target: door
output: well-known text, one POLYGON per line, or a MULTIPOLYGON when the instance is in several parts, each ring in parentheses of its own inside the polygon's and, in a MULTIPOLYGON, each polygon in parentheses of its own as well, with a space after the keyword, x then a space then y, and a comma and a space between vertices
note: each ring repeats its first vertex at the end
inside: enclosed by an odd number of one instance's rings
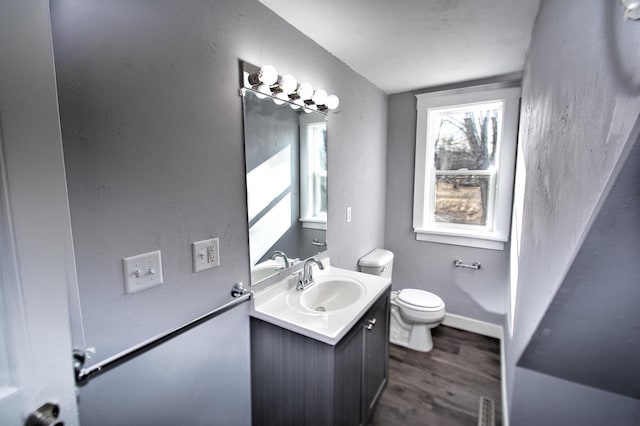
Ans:
POLYGON ((369 311, 364 318, 364 343, 363 366, 363 417, 365 425, 368 422, 373 412, 373 409, 387 382, 388 373, 389 327, 389 293, 387 292, 369 311))
POLYGON ((335 346, 334 361, 335 368, 334 375, 334 419, 333 424, 339 426, 349 425, 349 426, 362 424, 361 413, 361 407, 362 395, 361 391, 362 383, 362 361, 363 335, 364 329, 358 324, 335 346))
POLYGON ((71 357, 72 353, 67 282, 74 275, 72 242, 57 102, 48 2, 41 0, 8 0, 0 3, 0 131, 0 425, 21 425, 32 411, 48 402, 57 404, 60 410, 59 420, 68 425, 77 424, 77 410, 71 357))

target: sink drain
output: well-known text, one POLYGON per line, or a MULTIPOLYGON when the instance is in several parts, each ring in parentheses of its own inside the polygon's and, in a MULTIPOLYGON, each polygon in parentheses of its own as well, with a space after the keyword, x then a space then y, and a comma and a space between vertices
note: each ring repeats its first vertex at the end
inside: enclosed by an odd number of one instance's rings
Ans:
POLYGON ((322 312, 326 312, 326 308, 323 306, 317 306, 315 309, 315 311, 322 312))

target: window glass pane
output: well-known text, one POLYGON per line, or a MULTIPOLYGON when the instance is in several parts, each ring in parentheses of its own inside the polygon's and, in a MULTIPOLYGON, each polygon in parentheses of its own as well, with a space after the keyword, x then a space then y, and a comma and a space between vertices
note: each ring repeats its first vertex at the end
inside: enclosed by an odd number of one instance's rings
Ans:
POLYGON ((436 180, 435 203, 435 222, 475 225, 484 226, 487 224, 487 214, 489 194, 488 193, 491 176, 465 175, 437 175, 436 180))
POLYGON ((320 123, 309 127, 310 134, 311 148, 310 153, 311 157, 312 177, 313 179, 311 191, 312 195, 312 216, 317 217, 326 217, 327 211, 327 159, 326 136, 326 123, 320 123))
POLYGON ((437 170, 489 170, 496 164, 496 153, 498 149, 503 108, 502 100, 482 103, 429 110, 431 131, 431 140, 434 145, 434 165, 437 170))

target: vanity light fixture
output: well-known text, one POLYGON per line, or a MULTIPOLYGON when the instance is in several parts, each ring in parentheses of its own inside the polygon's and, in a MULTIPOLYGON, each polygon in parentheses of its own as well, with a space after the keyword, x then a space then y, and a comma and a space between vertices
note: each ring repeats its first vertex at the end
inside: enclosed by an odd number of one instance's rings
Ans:
POLYGON ((275 103, 278 105, 282 105, 285 101, 289 101, 290 100, 288 95, 283 91, 281 91, 277 93, 273 99, 274 103, 275 103))
POLYGON ((317 105, 325 105, 327 100, 328 95, 326 91, 322 89, 317 89, 314 93, 312 97, 312 101, 317 105))
POLYGON ((243 86, 251 89, 255 92, 257 97, 264 99, 269 95, 277 105, 283 105, 286 101, 293 110, 304 108, 305 112, 318 111, 325 113, 329 110, 335 110, 339 105, 339 98, 335 95, 330 95, 323 89, 314 90, 313 86, 306 82, 299 84, 294 76, 290 74, 286 74, 280 77, 275 67, 271 65, 264 65, 258 70, 254 66, 247 64, 252 71, 244 73, 244 81, 243 86))
POLYGON ((269 86, 265 84, 260 84, 257 89, 257 93, 256 94, 259 98, 263 99, 267 97, 273 95, 269 86))
POLYGON ((297 98, 290 104, 291 108, 295 110, 299 109, 305 105, 304 101, 300 98, 297 98))
POLYGON ((312 85, 308 83, 302 83, 298 88, 297 93, 298 95, 303 101, 311 99, 314 93, 314 91, 312 85))
POLYGON ((308 104, 304 110, 305 113, 309 113, 313 111, 317 111, 319 109, 317 105, 313 104, 308 104))
POLYGON ((327 98, 326 106, 327 106, 329 110, 335 110, 339 105, 339 100, 338 96, 334 95, 329 95, 327 98))
POLYGON ((298 87, 297 80, 292 75, 288 74, 285 74, 281 79, 279 85, 282 90, 282 92, 286 94, 287 95, 291 94, 295 92, 297 87, 298 87))
POLYGON ((269 65, 265 65, 261 67, 258 73, 250 74, 248 78, 250 84, 255 85, 263 84, 269 86, 270 86, 276 83, 278 79, 278 75, 277 71, 274 66, 269 65))

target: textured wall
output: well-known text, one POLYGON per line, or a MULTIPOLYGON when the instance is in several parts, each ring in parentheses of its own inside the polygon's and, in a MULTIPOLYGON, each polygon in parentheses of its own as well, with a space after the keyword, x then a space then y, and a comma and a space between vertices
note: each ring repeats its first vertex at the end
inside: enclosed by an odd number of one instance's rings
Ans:
MULTIPOLYGON (((623 153, 621 160, 622 166, 594 220, 562 284, 519 361, 519 366, 590 386, 640 399, 640 363, 636 362, 640 357, 640 342, 637 338, 640 332, 640 311, 637 306, 640 296, 640 262, 636 261, 640 253, 640 165, 640 135, 638 135, 629 154, 623 153)), ((640 119, 635 132, 640 134, 640 119)))
MULTIPOLYGON (((619 3, 602 0, 578 1, 543 1, 536 23, 523 78, 523 94, 520 135, 526 169, 526 185, 518 286, 513 338, 506 341, 507 357, 507 382, 510 397, 514 391, 534 392, 533 388, 514 383, 514 366, 559 287, 578 248, 582 235, 640 112, 640 23, 623 20, 619 3)), ((516 397, 513 402, 528 400, 526 395, 516 397)), ((542 391, 543 385, 534 391, 542 391)))
MULTIPOLYGON (((357 258, 383 243, 387 99, 384 94, 256 1, 97 1, 61 0, 52 3, 52 19, 63 137, 82 313, 87 345, 97 347, 94 362, 190 319, 226 301, 234 281, 249 281, 248 235, 246 221, 242 103, 238 93, 241 59, 256 64, 272 63, 282 74, 288 73, 341 96, 341 109, 329 117, 329 241, 332 264, 355 269, 357 258), (164 285, 130 296, 124 295, 121 258, 155 249, 163 250, 164 285), (197 274, 191 273, 191 241, 219 236, 221 267, 197 274), (346 206, 353 206, 353 223, 345 224, 343 213, 346 206)), ((248 305, 243 306, 136 360, 88 384, 79 394, 82 424, 148 424, 163 418, 178 424, 249 424, 250 418, 248 305)))
MULTIPOLYGON (((434 292, 445 300, 447 312, 496 324, 502 324, 506 306, 509 249, 508 244, 500 251, 426 242, 416 240, 412 225, 416 127, 416 93, 422 93, 426 90, 409 92, 389 96, 389 117, 387 171, 387 194, 385 240, 386 248, 395 253, 393 284, 394 288, 418 288, 434 292), (452 261, 461 257, 467 264, 478 260, 482 265, 482 269, 477 271, 452 267, 452 261)), ((517 80, 518 75, 510 75, 499 78, 474 81, 467 84, 472 85, 517 80)), ((459 84, 437 88, 439 90, 458 88, 459 84)))
POLYGON ((546 375, 525 369, 517 369, 518 391, 512 404, 520 408, 511 415, 510 422, 511 426, 538 426, 542 425, 583 426, 601 426, 605 425, 626 426, 634 426, 640 424, 640 402, 636 399, 622 396, 546 375))

